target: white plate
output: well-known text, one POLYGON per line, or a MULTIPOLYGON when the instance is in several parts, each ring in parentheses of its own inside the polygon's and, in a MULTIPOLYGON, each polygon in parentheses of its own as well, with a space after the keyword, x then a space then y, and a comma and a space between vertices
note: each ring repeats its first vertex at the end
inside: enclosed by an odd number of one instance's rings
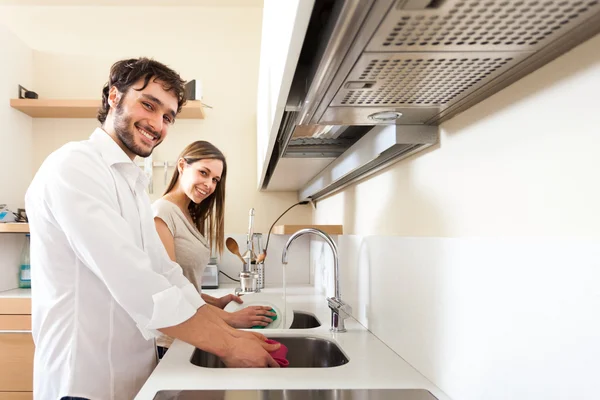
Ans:
POLYGON ((293 310, 289 305, 285 304, 283 297, 279 295, 267 293, 248 293, 241 296, 244 303, 240 304, 232 301, 225 306, 224 310, 230 312, 235 312, 240 310, 249 306, 268 306, 274 309, 277 315, 277 319, 263 329, 289 329, 293 321, 293 310), (284 316, 284 311, 285 309, 286 319, 285 324, 283 324, 284 316))

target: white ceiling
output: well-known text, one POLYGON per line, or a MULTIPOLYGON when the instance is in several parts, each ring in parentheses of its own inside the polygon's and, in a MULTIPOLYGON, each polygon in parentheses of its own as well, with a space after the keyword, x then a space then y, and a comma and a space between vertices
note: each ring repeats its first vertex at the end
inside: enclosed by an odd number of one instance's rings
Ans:
POLYGON ((21 6, 25 7, 32 6, 89 6, 93 7, 98 6, 124 6, 128 7, 135 6, 141 6, 145 7, 152 6, 187 6, 210 7, 263 7, 263 0, 90 0, 0 0, 0 6, 21 6))
POLYGON ((129 42, 141 52, 151 54, 145 46, 161 46, 167 49, 176 47, 199 36, 214 37, 216 46, 219 40, 227 40, 228 26, 235 23, 237 31, 256 26, 260 29, 260 19, 256 16, 262 14, 263 0, 75 0, 0 0, 0 28, 5 27, 19 38, 31 49, 42 52, 76 54, 96 54, 116 51, 115 47, 125 47, 125 42, 129 42))

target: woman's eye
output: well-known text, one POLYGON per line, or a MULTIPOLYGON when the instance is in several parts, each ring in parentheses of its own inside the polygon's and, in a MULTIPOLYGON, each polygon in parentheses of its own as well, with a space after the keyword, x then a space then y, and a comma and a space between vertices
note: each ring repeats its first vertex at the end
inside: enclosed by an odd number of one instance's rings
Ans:
POLYGON ((200 171, 200 173, 203 175, 201 176, 205 176, 208 174, 204 171, 200 171))

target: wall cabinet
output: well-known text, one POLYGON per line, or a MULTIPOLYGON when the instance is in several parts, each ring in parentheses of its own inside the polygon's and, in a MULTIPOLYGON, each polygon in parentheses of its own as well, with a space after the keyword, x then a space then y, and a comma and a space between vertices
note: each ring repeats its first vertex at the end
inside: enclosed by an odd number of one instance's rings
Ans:
POLYGON ((31 299, 25 298, 2 297, 0 301, 0 355, 0 400, 29 400, 33 398, 33 370, 34 344, 31 332, 31 299))
POLYGON ((265 0, 263 10, 263 22, 260 54, 259 77, 257 100, 257 168, 259 189, 261 188, 268 166, 268 161, 275 145, 279 126, 283 115, 294 74, 314 4, 314 0, 265 0))

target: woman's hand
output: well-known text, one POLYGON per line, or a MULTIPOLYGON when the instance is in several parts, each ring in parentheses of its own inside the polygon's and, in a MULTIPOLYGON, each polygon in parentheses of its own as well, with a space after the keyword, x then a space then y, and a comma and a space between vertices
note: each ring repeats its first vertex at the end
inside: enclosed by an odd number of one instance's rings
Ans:
POLYGON ((238 296, 231 294, 226 295, 220 298, 216 298, 213 304, 212 305, 221 309, 224 309, 226 305, 230 303, 231 301, 235 301, 236 303, 241 304, 243 303, 243 300, 238 296))
POLYGON ((277 314, 270 311, 272 307, 264 306, 250 306, 236 312, 231 313, 228 323, 235 328, 250 328, 254 326, 266 326, 273 321, 269 316, 274 316, 277 314))

